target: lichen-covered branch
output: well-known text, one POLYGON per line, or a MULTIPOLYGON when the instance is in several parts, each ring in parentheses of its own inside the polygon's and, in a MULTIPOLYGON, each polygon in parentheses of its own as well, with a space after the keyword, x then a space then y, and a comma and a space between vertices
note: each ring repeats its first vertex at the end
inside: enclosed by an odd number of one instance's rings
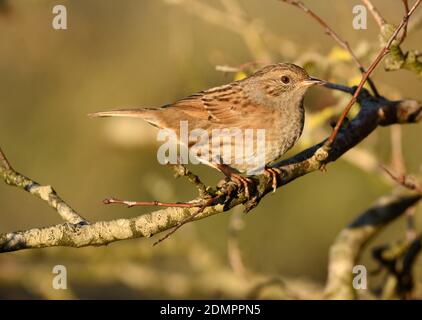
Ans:
POLYGON ((390 299, 399 297, 405 299, 409 297, 414 287, 413 267, 416 259, 421 250, 422 240, 422 234, 421 234, 412 240, 397 241, 392 243, 375 247, 372 251, 373 256, 380 265, 379 271, 386 270, 388 273, 388 277, 382 289, 382 299, 390 299))
POLYGON ((86 224, 89 223, 58 196, 51 186, 47 185, 41 185, 34 181, 15 171, 10 164, 2 150, 0 148, 0 175, 8 185, 13 186, 26 191, 46 202, 57 211, 64 221, 74 224, 86 224))
MULTIPOLYGON (((68 212, 72 214, 65 220, 70 222, 53 226, 22 231, 0 234, 0 252, 14 251, 23 249, 59 246, 81 247, 86 246, 100 246, 116 241, 141 237, 148 237, 177 226, 199 210, 198 208, 168 208, 156 211, 130 219, 120 219, 109 221, 103 221, 85 225, 81 224, 81 218, 62 201, 58 201, 58 197, 51 188, 40 186, 29 179, 13 171, 1 167, 0 173, 6 182, 24 189, 45 200, 59 211, 66 217, 68 212)), ((361 109, 357 116, 346 126, 341 129, 337 138, 328 152, 323 146, 323 141, 288 159, 275 164, 281 170, 278 186, 284 185, 304 175, 320 169, 328 163, 337 159, 364 139, 379 126, 419 122, 422 117, 422 105, 414 100, 391 101, 381 97, 373 97, 365 89, 358 97, 361 109)), ((202 219, 228 210, 243 203, 247 211, 253 209, 266 194, 272 192, 272 179, 265 175, 254 177, 256 190, 254 198, 248 199, 242 190, 238 190, 232 182, 225 183, 217 190, 217 194, 223 194, 218 203, 206 208, 199 214, 195 216, 193 220, 202 219)), ((337 86, 338 90, 354 92, 342 86, 337 86)), ((192 201, 203 202, 201 196, 192 201)))
MULTIPOLYGON (((389 54, 385 61, 385 69, 389 71, 393 71, 403 69, 410 71, 414 73, 419 77, 422 77, 422 63, 419 59, 421 58, 416 50, 411 50, 404 52, 400 46, 400 42, 396 42, 391 45, 389 54)), ((381 45, 383 45, 391 34, 394 32, 394 25, 386 24, 382 26, 380 35, 381 45)))
POLYGON ((328 270, 328 278, 325 291, 325 297, 332 299, 352 299, 356 298, 356 292, 352 285, 353 275, 353 268, 357 263, 360 255, 365 244, 379 232, 382 228, 395 219, 403 214, 409 208, 416 204, 422 197, 419 193, 411 192, 413 193, 397 194, 394 193, 381 198, 370 208, 363 213, 338 235, 334 243, 330 248, 328 270))

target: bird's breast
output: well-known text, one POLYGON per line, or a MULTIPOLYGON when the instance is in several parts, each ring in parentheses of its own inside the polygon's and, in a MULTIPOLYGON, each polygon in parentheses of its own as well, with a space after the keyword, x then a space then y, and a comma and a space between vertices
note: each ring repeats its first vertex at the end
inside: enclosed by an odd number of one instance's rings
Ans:
POLYGON ((286 112, 285 110, 281 109, 274 114, 272 118, 272 126, 269 126, 266 130, 266 159, 267 163, 271 162, 277 159, 293 147, 299 138, 303 130, 304 122, 304 111, 302 103, 300 106, 286 112))

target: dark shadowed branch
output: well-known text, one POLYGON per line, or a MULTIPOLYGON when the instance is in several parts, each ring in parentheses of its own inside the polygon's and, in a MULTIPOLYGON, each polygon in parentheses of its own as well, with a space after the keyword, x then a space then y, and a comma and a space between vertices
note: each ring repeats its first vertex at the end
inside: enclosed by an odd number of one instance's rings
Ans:
MULTIPOLYGON (((326 298, 335 299, 352 299, 356 298, 356 292, 352 285, 353 275, 352 269, 357 265, 360 255, 365 244, 377 234, 389 223, 402 215, 408 209, 413 206, 422 198, 421 194, 413 192, 399 194, 393 193, 379 199, 374 205, 363 213, 338 235, 334 243, 330 248, 328 270, 328 278, 325 291, 326 298)), ((413 254, 410 261, 413 262, 415 255, 413 254)), ((412 264, 409 263, 407 272, 412 264)), ((417 251, 413 249, 412 253, 417 251)))

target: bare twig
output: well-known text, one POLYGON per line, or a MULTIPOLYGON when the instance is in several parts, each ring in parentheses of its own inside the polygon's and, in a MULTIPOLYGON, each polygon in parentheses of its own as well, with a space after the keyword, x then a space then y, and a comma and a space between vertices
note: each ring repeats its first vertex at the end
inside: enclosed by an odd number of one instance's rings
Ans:
MULTIPOLYGON (((397 45, 401 45, 405 39, 407 35, 408 22, 407 20, 403 28, 403 32, 401 38, 400 36, 399 44, 397 45)), ((402 0, 405 11, 405 14, 408 14, 409 10, 409 7, 408 0, 402 0)))
POLYGON ((395 181, 400 185, 410 190, 418 192, 418 193, 422 194, 422 186, 418 183, 414 177, 408 175, 400 174, 393 173, 392 171, 385 166, 382 165, 381 168, 395 181))
POLYGON ((1 148, 0 149, 0 166, 1 166, 7 170, 11 170, 12 168, 8 160, 3 152, 1 148))
POLYGON ((184 225, 189 222, 193 221, 199 214, 202 214, 207 207, 215 205, 220 199, 224 198, 227 194, 222 193, 210 199, 209 199, 199 206, 198 210, 185 218, 178 223, 174 228, 163 237, 158 240, 153 244, 154 246, 167 239, 172 235, 184 225))
POLYGON ((157 201, 132 201, 122 200, 114 198, 108 198, 103 200, 103 203, 107 205, 110 204, 120 204, 125 205, 129 208, 135 207, 138 206, 150 206, 167 207, 171 207, 188 208, 197 207, 201 206, 201 204, 193 203, 183 203, 179 202, 169 203, 165 203, 157 201))
POLYGON ((403 152, 402 143, 402 130, 401 126, 392 126, 390 131, 391 137, 391 164, 394 171, 400 174, 405 174, 406 170, 406 169, 403 152))
POLYGON ((188 181, 195 185, 195 186, 198 190, 200 197, 204 197, 208 195, 208 193, 206 185, 202 182, 200 178, 183 165, 181 164, 168 164, 174 171, 176 179, 178 177, 186 177, 188 181))
MULTIPOLYGON (((391 138, 391 165, 394 171, 400 175, 405 175, 406 169, 402 145, 402 130, 401 126, 392 126, 390 130, 391 138)), ((413 207, 406 210, 406 235, 408 240, 412 240, 416 237, 415 224, 415 208, 413 207)))
MULTIPOLYGON (((377 9, 372 3, 371 0, 362 0, 363 4, 364 3, 371 13, 378 25, 381 27, 385 24, 386 24, 386 21, 377 9)), ((408 11, 407 9, 407 11, 406 14, 408 11)))
POLYGON ((413 6, 409 11, 403 18, 401 22, 395 30, 384 47, 381 50, 370 66, 367 71, 363 73, 362 78, 352 98, 347 105, 341 115, 332 133, 328 139, 325 146, 330 147, 334 141, 343 123, 346 118, 348 113, 356 101, 358 96, 367 80, 369 76, 375 69, 384 56, 388 54, 390 46, 392 45, 393 41, 397 38, 398 34, 407 22, 409 18, 420 4, 422 0, 417 0, 413 6))
POLYGON ((237 274, 243 277, 246 273, 246 269, 243 263, 241 252, 239 244, 239 233, 243 228, 245 223, 241 215, 242 213, 240 209, 235 208, 233 213, 230 219, 229 225, 228 236, 227 251, 229 263, 233 271, 237 274))
MULTIPOLYGON (((349 53, 355 63, 358 67, 362 74, 364 74, 367 72, 362 64, 350 46, 348 42, 344 40, 319 16, 305 5, 302 1, 292 0, 279 0, 287 3, 297 7, 302 10, 309 15, 321 25, 324 29, 326 33, 330 36, 345 50, 349 53)), ((375 85, 372 80, 368 76, 368 83, 371 89, 375 96, 379 96, 378 90, 377 90, 375 85)))

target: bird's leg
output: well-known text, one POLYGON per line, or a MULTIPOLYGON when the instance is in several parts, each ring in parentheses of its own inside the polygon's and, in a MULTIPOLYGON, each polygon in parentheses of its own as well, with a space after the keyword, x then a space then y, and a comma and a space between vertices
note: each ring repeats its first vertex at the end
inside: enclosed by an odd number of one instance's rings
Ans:
POLYGON ((266 167, 264 170, 264 174, 268 176, 272 179, 272 184, 273 192, 275 192, 277 188, 278 184, 278 179, 281 173, 281 170, 275 167, 266 167))
POLYGON ((224 164, 216 164, 217 168, 228 178, 232 181, 234 182, 240 187, 244 189, 246 198, 250 199, 250 186, 253 186, 253 182, 252 180, 237 173, 231 168, 228 166, 224 164))

